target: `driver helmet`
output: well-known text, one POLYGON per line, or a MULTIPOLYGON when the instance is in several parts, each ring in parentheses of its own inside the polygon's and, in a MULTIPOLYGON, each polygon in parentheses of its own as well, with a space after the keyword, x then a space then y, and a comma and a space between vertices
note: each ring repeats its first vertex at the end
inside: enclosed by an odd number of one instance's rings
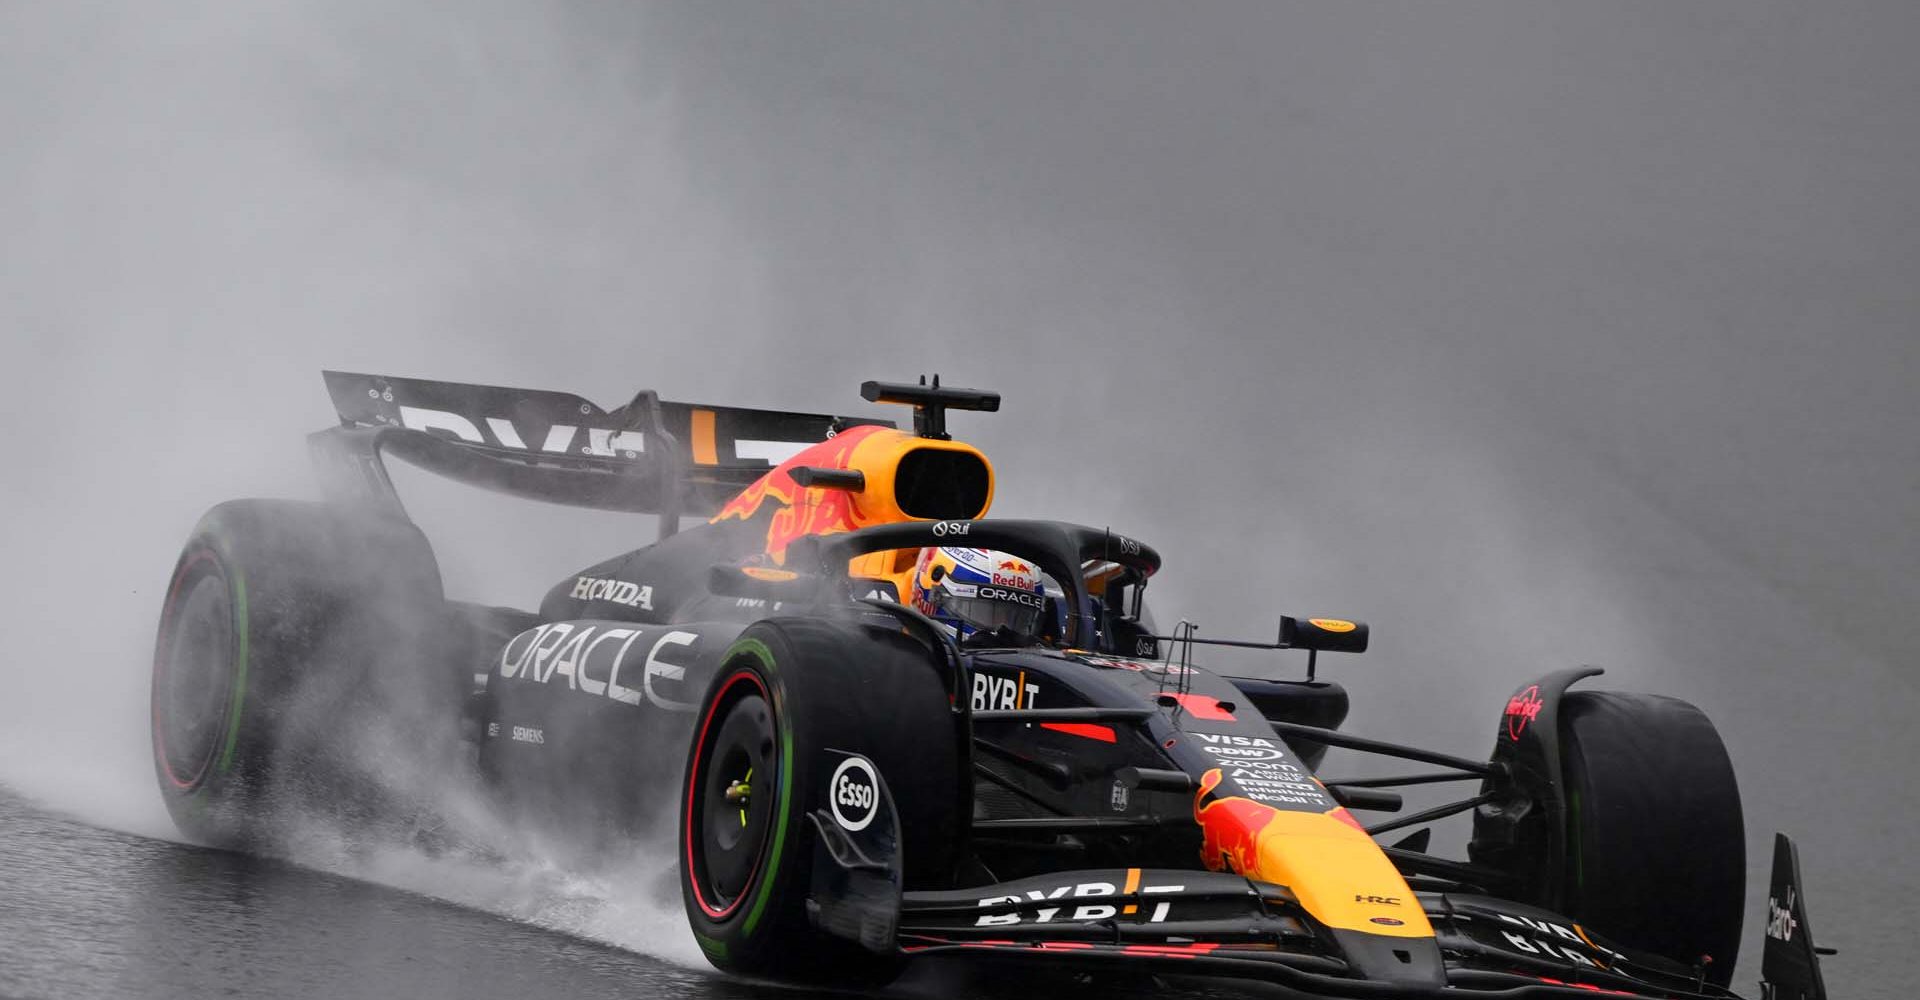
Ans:
POLYGON ((1030 562, 1002 552, 977 548, 935 547, 922 549, 914 572, 911 602, 916 609, 955 630, 962 641, 980 632, 995 632, 1003 626, 1020 636, 1037 636, 1045 602, 1045 591, 1038 569, 1030 562))

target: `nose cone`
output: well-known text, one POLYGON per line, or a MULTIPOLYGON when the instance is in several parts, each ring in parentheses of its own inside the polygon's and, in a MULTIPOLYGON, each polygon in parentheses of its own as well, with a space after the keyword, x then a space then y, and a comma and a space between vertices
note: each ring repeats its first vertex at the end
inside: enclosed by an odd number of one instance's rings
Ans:
POLYGON ((1417 898, 1389 859, 1342 807, 1326 811, 1280 809, 1237 794, 1216 768, 1204 774, 1196 801, 1196 819, 1203 831, 1203 860, 1212 870, 1230 870, 1255 880, 1287 886, 1314 919, 1331 928, 1399 938, 1431 938, 1434 933, 1417 898))

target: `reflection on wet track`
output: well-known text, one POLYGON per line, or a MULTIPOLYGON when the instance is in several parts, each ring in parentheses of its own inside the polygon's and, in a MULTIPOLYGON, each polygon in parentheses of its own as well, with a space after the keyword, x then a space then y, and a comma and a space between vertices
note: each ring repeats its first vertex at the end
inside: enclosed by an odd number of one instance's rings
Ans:
POLYGON ((0 795, 0 993, 9 996, 179 997, 240 996, 366 997, 457 996, 474 998, 539 996, 608 997, 656 996, 731 997, 754 995, 755 989, 695 970, 390 888, 273 861, 100 830, 38 811, 15 797, 0 795))
MULTIPOLYGON (((100 829, 50 814, 0 789, 0 996, 134 998, 274 997, 356 998, 457 997, 466 1000, 541 997, 795 998, 805 992, 744 981, 395 888, 264 859, 100 829)), ((1029 967, 967 969, 925 963, 889 992, 908 996, 1023 997, 1045 992, 1083 992, 1087 997, 1166 996, 1151 979, 1081 983, 1067 977, 1051 981, 1029 967)), ((1185 997, 1261 995, 1265 990, 1229 987, 1179 989, 1185 997)))

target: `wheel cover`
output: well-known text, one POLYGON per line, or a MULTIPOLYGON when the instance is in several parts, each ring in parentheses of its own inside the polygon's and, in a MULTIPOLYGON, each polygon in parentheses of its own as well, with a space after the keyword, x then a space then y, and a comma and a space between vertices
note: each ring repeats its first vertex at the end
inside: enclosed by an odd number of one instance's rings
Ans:
POLYGON ((687 826, 688 873, 695 896, 706 916, 716 920, 727 918, 752 891, 763 864, 774 825, 779 762, 776 724, 764 683, 749 670, 728 677, 702 725, 690 781, 687 826))
POLYGON ((227 733, 237 667, 234 605, 228 584, 211 553, 202 551, 189 558, 177 576, 164 613, 159 646, 156 653, 153 700, 156 759, 167 781, 182 791, 193 791, 205 781, 227 733))

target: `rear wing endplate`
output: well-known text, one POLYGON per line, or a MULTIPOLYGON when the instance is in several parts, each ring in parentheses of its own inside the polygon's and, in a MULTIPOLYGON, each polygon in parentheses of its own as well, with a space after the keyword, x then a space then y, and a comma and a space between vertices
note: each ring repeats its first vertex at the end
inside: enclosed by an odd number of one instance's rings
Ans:
POLYGON ((680 515, 708 516, 787 457, 855 425, 894 426, 890 421, 663 401, 652 391, 641 391, 625 405, 609 411, 569 393, 326 371, 323 375, 341 424, 309 435, 310 448, 325 491, 331 499, 375 504, 406 516, 383 462, 390 455, 457 481, 521 497, 572 506, 662 515, 662 535, 676 531, 680 515))

